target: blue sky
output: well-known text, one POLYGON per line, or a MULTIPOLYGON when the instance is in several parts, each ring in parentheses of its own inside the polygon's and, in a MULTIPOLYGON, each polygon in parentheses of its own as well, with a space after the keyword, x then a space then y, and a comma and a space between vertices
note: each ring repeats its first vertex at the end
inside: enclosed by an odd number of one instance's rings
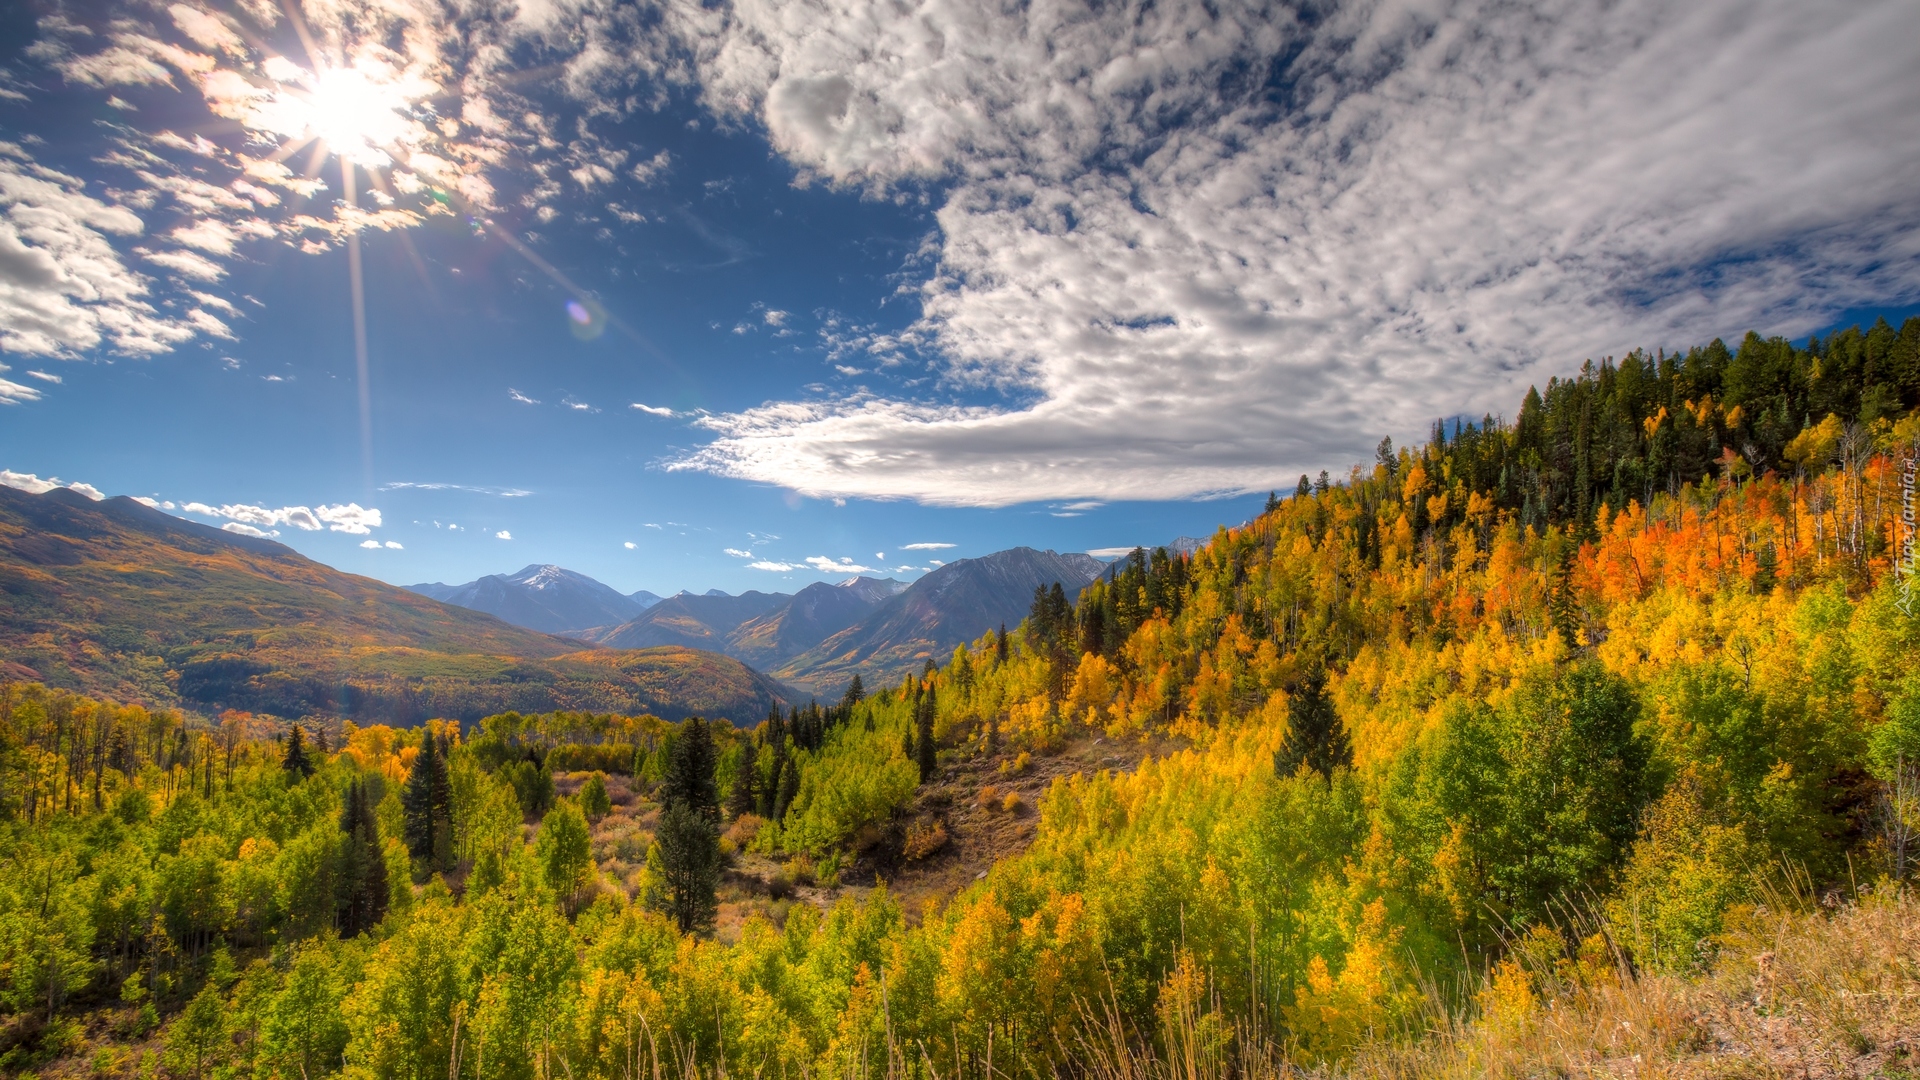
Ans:
POLYGON ((1532 17, 1468 3, 1443 17, 1389 5, 984 8, 974 4, 527 2, 506 20, 446 5, 326 5, 294 23, 273 4, 16 5, 0 27, 0 470, 150 498, 205 523, 269 533, 330 564, 392 581, 457 580, 552 561, 629 590, 791 588, 859 566, 897 574, 1018 544, 1079 551, 1162 541, 1248 518, 1269 488, 1366 459, 1379 437, 1417 438, 1436 416, 1510 410, 1525 385, 1639 345, 1678 348, 1752 328, 1796 336, 1869 313, 1910 311, 1920 299, 1920 86, 1911 11, 1893 3, 1544 4, 1532 17), (363 448, 348 238, 363 254, 371 455, 363 448))

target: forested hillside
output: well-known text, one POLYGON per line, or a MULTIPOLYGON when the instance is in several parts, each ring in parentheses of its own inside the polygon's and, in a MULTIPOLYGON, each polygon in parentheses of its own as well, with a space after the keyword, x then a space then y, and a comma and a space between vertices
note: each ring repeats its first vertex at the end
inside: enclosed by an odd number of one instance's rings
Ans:
POLYGON ((581 708, 683 716, 693 712, 750 720, 784 697, 781 686, 728 658, 681 647, 626 651, 592 649, 313 562, 284 545, 188 522, 119 496, 97 502, 64 488, 34 495, 0 485, 0 676, 111 697, 122 702, 214 712, 232 708, 293 718, 308 715, 413 724, 434 716, 474 720, 494 711, 581 708))
MULTIPOLYGON (((0 956, 14 1069, 107 1054, 103 1071, 378 1077, 1280 1075, 1288 1062, 1373 1075, 1639 1073, 1692 1054, 1733 1075, 1772 1075, 1802 1031, 1835 1076, 1911 1067, 1914 910, 1904 895, 1920 816, 1920 634, 1895 567, 1920 424, 1920 319, 1795 346, 1766 339, 1599 364, 1529 395, 1513 420, 1450 425, 1339 480, 1322 476, 1190 555, 1140 551, 1077 594, 1042 588, 1020 627, 981 637, 893 685, 849 688, 829 706, 779 712, 753 731, 585 715, 496 716, 466 730, 357 729, 323 750, 301 733, 252 732, 238 715, 209 732, 31 687, 8 690, 0 725, 7 858, 0 872, 0 956), (945 902, 907 911, 882 883, 938 853, 961 769, 1019 775, 1062 747, 1097 739, 1173 747, 1135 770, 1062 777, 1038 807, 1033 844, 945 902), (791 898, 805 881, 842 889, 827 910, 791 898)), ((983 788, 969 797, 1011 816, 1030 811, 983 788)))

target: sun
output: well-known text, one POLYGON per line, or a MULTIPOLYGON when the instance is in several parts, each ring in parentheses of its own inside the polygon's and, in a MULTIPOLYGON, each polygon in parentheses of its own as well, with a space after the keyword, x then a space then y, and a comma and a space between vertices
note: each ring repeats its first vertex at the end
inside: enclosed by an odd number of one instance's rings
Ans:
POLYGON ((271 83, 269 89, 253 91, 241 121, 255 131, 275 136, 287 147, 319 143, 327 152, 369 170, 393 167, 397 152, 403 159, 433 135, 420 116, 420 102, 437 91, 439 87, 377 62, 362 62, 310 70, 276 56, 262 66, 271 83))
POLYGON ((405 114, 412 104, 396 85, 379 83, 357 68, 347 67, 324 71, 315 78, 312 91, 306 96, 308 133, 322 141, 333 152, 368 168, 390 166, 393 160, 386 149, 408 141, 418 125, 405 114))

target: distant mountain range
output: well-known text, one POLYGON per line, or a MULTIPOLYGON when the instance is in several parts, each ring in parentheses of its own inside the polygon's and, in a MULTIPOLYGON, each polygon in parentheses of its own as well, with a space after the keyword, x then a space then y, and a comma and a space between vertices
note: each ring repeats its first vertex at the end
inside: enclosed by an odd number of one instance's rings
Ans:
MULTIPOLYGON (((287 717, 316 714, 409 725, 432 716, 470 720, 492 712, 570 709, 757 720, 787 692, 779 684, 730 657, 676 646, 635 651, 601 648, 516 626, 489 615, 326 567, 280 544, 188 522, 122 497, 97 501, 63 488, 36 495, 0 485, 0 678, 31 680, 156 707, 184 706, 210 713, 233 707, 287 717)), ((580 585, 563 579, 563 593, 580 585)))
POLYGON ((1019 547, 978 558, 958 560, 939 567, 876 606, 857 621, 771 669, 775 676, 794 686, 817 693, 834 693, 857 673, 869 686, 894 681, 933 658, 943 663, 954 648, 1002 625, 1013 627, 1029 614, 1035 588, 1059 582, 1070 598, 1105 571, 1106 565, 1086 554, 1064 554, 1019 547))
POLYGON ((443 602, 491 614, 516 625, 549 633, 586 630, 590 628, 617 625, 637 617, 662 599, 645 590, 631 595, 622 594, 594 579, 557 566, 532 564, 511 575, 489 575, 457 587, 430 582, 406 586, 410 590, 443 602))
POLYGON ((1105 565, 1091 556, 1021 548, 943 565, 910 585, 895 580, 858 577, 835 584, 816 582, 793 594, 751 591, 735 596, 715 589, 702 594, 683 591, 611 625, 602 617, 628 598, 590 578, 553 566, 530 566, 511 576, 492 575, 463 586, 415 585, 414 591, 485 610, 505 618, 613 648, 688 647, 724 653, 803 690, 833 696, 857 672, 866 680, 892 681, 930 656, 944 658, 955 647, 1001 625, 1015 626, 1028 614, 1034 588, 1060 582, 1071 596, 1101 573, 1105 565))

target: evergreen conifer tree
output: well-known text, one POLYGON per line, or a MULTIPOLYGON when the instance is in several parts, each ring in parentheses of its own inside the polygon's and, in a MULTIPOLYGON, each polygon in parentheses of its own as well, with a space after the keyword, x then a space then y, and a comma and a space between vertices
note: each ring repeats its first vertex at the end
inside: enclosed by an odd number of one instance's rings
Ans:
POLYGON ((733 777, 726 808, 726 817, 731 818, 754 812, 759 805, 757 758, 757 745, 750 739, 741 746, 733 777))
POLYGON ((289 732, 281 766, 288 774, 298 776, 296 781, 305 779, 313 774, 315 767, 306 750, 304 730, 299 724, 293 724, 289 732))
POLYGON ((861 676, 857 673, 852 677, 842 701, 842 708, 850 711, 853 706, 865 699, 865 692, 861 676))
POLYGON ((932 780, 936 767, 936 745, 934 740, 933 729, 936 712, 936 691, 930 686, 917 707, 915 721, 915 760, 918 767, 921 784, 932 780))
POLYGON ((716 891, 719 866, 719 852, 713 824, 686 803, 672 803, 662 816, 656 839, 665 913, 673 918, 683 933, 698 933, 712 929, 717 909, 716 891))
POLYGON ((449 863, 451 843, 450 785, 442 744, 430 731, 423 731, 421 748, 401 797, 404 814, 404 842, 411 856, 421 861, 430 869, 442 868, 449 863))
POLYGON ((1307 475, 1302 474, 1300 478, 1294 494, 1294 498, 1299 499, 1305 498, 1311 496, 1313 490, 1311 481, 1307 475))
POLYGON ((790 762, 782 775, 781 782, 775 793, 773 815, 776 820, 784 818, 794 799, 797 794, 800 781, 800 774, 797 766, 790 762))
POLYGON ((1326 692, 1326 678, 1323 670, 1315 668, 1300 680, 1288 702, 1289 728, 1282 745, 1275 755, 1276 776, 1292 776, 1304 766, 1324 777, 1330 777, 1336 768, 1352 766, 1352 750, 1348 736, 1326 692))
POLYGON ((345 835, 342 854, 341 895, 339 922, 341 936, 350 938, 372 929, 385 915, 390 899, 387 871, 371 792, 365 780, 355 779, 345 792, 339 826, 345 835))
POLYGON ((662 787, 662 801, 666 806, 685 805, 710 822, 718 820, 719 802, 715 777, 716 755, 710 726, 704 718, 692 717, 684 722, 673 745, 662 787))

